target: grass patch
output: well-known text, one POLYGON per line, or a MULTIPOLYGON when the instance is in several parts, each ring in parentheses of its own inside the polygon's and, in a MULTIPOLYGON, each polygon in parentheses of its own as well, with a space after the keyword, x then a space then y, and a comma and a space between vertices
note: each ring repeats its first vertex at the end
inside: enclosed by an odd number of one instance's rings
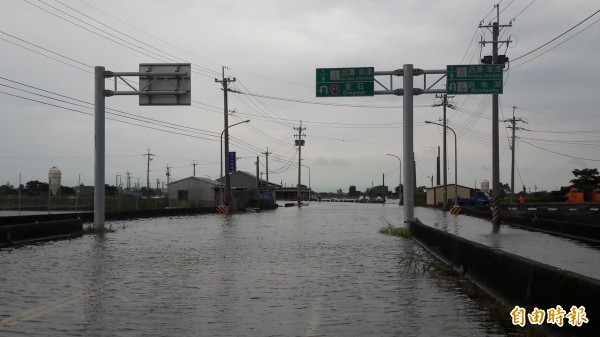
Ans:
POLYGON ((116 232, 111 228, 113 227, 107 227, 109 228, 103 227, 97 228, 91 225, 90 225, 83 229, 83 234, 86 235, 103 235, 107 233, 112 233, 116 232))
MULTIPOLYGON (((525 327, 514 326, 511 320, 510 313, 513 308, 505 304, 478 286, 460 272, 451 266, 437 259, 436 257, 419 245, 408 245, 401 253, 399 264, 406 272, 421 275, 425 275, 432 279, 435 284, 446 291, 453 292, 458 292, 468 297, 477 304, 478 307, 486 312, 490 320, 498 323, 508 336, 521 337, 531 337, 554 336, 550 334, 551 327, 546 324, 539 326, 527 323, 525 327)), ((531 310, 527 309, 528 314, 531 310)))
POLYGON ((395 236, 406 238, 410 238, 411 236, 408 228, 399 227, 395 227, 390 224, 386 227, 382 227, 379 231, 380 233, 395 236))

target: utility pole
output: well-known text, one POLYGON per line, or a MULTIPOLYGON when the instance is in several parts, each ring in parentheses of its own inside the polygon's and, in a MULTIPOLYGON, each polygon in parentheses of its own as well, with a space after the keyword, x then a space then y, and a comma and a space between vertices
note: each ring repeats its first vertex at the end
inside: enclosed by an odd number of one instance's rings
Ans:
POLYGON ((196 167, 198 164, 195 163, 195 159, 192 164, 193 168, 193 177, 195 177, 196 167))
POLYGON ((159 196, 159 193, 160 181, 158 177, 156 180, 156 196, 159 196))
POLYGON ((438 187, 440 184, 440 147, 438 146, 437 164, 437 176, 436 181, 438 187))
POLYGON ((170 171, 171 167, 167 166, 169 165, 167 163, 166 169, 167 185, 170 183, 170 171))
POLYGON ((268 147, 267 146, 267 151, 262 153, 263 154, 266 156, 266 180, 268 183, 269 179, 269 175, 268 162, 269 153, 270 154, 272 153, 268 151, 268 147))
POLYGON ((143 154, 143 156, 147 156, 147 198, 151 197, 150 196, 150 182, 149 175, 150 171, 149 166, 150 168, 150 161, 152 160, 151 156, 152 157, 156 155, 150 153, 149 148, 147 154, 143 154))
POLYGON ((516 118, 515 116, 515 112, 516 106, 513 106, 513 114, 512 119, 506 119, 502 121, 504 122, 508 122, 512 124, 513 125, 506 127, 512 129, 512 143, 511 148, 512 152, 511 171, 511 195, 514 195, 514 180, 515 160, 515 154, 516 150, 515 145, 515 132, 517 128, 516 126, 516 122, 521 122, 526 123, 526 121, 522 118, 516 118))
POLYGON ((447 127, 446 108, 448 103, 447 102, 447 94, 441 95, 436 95, 436 98, 442 99, 443 111, 443 187, 444 185, 443 194, 443 211, 447 211, 447 206, 448 194, 447 187, 448 189, 447 182, 447 138, 446 140, 447 127))
POLYGON ((131 189, 130 182, 131 176, 131 172, 127 171, 126 173, 127 177, 127 191, 130 192, 130 187, 131 189))
MULTIPOLYGON (((499 145, 499 99, 498 94, 493 94, 492 99, 492 183, 493 192, 492 199, 492 220, 493 232, 495 233, 499 232, 501 222, 500 199, 500 173, 499 164, 500 160, 499 145)), ((509 40, 503 41, 498 40, 499 37, 500 27, 508 27, 513 25, 500 25, 499 22, 499 4, 493 5, 496 9, 496 21, 491 25, 480 25, 479 28, 492 28, 492 36, 493 34, 492 47, 493 51, 492 56, 492 64, 499 64, 498 47, 499 43, 506 43, 508 46, 509 40)), ((481 43, 485 44, 486 40, 481 43)), ((505 55, 502 59, 506 59, 505 55)))
POLYGON ((228 207, 230 205, 231 197, 231 192, 229 168, 229 151, 228 114, 229 113, 228 106, 228 84, 236 81, 236 78, 226 78, 224 73, 225 67, 222 67, 222 80, 215 79, 215 83, 216 82, 222 83, 224 96, 224 139, 225 147, 224 151, 225 161, 225 188, 223 196, 223 204, 228 207))
POLYGON ((260 189, 259 166, 259 156, 257 156, 256 165, 256 183, 257 197, 260 201, 260 189))
POLYGON ((303 136, 307 136, 302 133, 306 128, 302 126, 302 121, 300 121, 300 126, 297 128, 293 128, 299 132, 295 135, 299 138, 295 141, 295 145, 298 146, 299 155, 298 156, 298 178, 297 193, 298 207, 301 207, 301 199, 302 201, 301 194, 301 149, 305 142, 302 138, 303 136))

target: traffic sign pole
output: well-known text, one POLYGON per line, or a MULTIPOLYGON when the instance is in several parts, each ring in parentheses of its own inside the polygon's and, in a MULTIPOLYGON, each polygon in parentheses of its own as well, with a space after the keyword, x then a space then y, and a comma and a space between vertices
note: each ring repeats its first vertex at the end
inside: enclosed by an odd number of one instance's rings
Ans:
POLYGON ((404 188, 403 193, 405 218, 404 222, 409 224, 414 221, 414 192, 415 188, 414 171, 413 116, 413 64, 405 64, 403 67, 404 72, 403 77, 403 87, 404 91, 403 100, 403 148, 404 166, 403 171, 405 172, 404 179, 404 188))

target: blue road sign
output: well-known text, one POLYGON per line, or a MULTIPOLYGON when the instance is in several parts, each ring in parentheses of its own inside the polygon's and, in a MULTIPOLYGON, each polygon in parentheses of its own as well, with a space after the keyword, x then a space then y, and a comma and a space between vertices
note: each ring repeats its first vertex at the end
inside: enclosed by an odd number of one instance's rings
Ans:
POLYGON ((229 152, 229 161, 228 159, 229 165, 229 173, 235 173, 236 171, 236 152, 229 152))

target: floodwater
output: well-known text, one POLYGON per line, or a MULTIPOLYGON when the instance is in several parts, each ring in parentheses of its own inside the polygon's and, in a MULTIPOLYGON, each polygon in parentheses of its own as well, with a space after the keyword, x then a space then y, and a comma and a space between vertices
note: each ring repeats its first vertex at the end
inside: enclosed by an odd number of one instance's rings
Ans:
POLYGON ((281 208, 273 211, 231 215, 201 215, 113 222, 106 223, 117 231, 102 236, 92 236, 0 250, 0 336, 509 336, 507 332, 475 302, 454 285, 434 277, 429 267, 436 261, 414 241, 380 234, 379 229, 390 224, 398 226, 403 220, 402 208, 397 205, 328 203, 312 203, 306 207, 281 208))

